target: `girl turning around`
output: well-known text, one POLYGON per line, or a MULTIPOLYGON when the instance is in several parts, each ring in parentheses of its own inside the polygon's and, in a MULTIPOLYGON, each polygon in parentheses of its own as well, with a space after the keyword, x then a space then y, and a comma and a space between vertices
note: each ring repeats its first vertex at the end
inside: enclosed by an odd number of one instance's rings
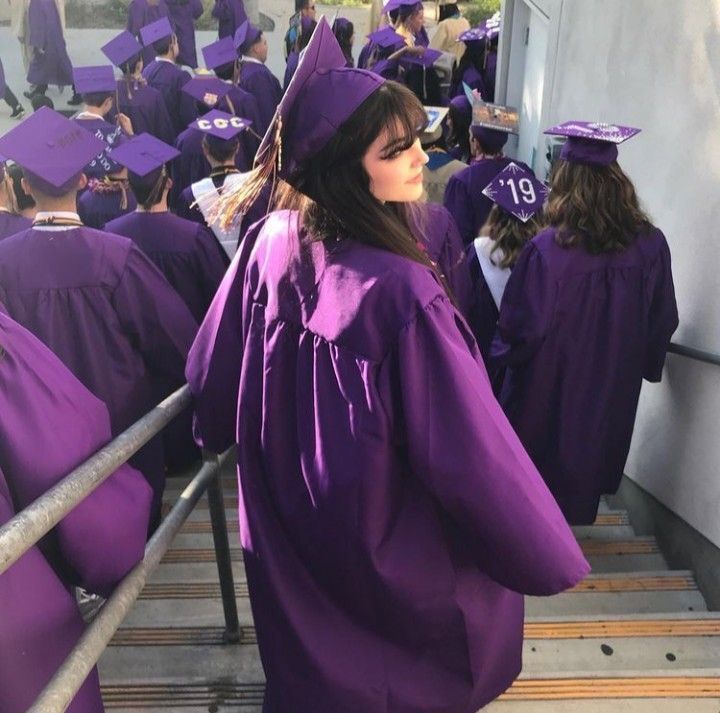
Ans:
POLYGON ((523 592, 548 595, 575 585, 589 569, 561 514, 494 400, 479 353, 437 270, 411 232, 406 210, 421 196, 424 155, 416 138, 425 121, 423 109, 408 89, 363 70, 350 69, 326 21, 321 19, 262 145, 254 175, 236 193, 223 196, 219 208, 230 220, 276 170, 287 182, 293 209, 276 211, 249 231, 212 305, 191 353, 187 372, 196 401, 199 432, 206 447, 221 451, 237 441, 242 543, 260 649, 267 678, 265 713, 473 713, 504 690, 521 670, 523 592))

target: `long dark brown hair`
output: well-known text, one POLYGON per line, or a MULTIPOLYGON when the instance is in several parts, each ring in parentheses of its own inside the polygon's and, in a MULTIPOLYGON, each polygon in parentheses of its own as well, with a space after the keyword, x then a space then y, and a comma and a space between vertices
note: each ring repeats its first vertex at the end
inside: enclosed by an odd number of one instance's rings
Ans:
POLYGON ((549 199, 545 214, 547 224, 556 228, 556 241, 564 247, 580 246, 592 254, 624 250, 639 233, 650 227, 650 219, 640 206, 634 186, 616 161, 607 166, 587 165, 569 161, 560 161, 553 171, 549 199))
POLYGON ((522 250, 529 241, 539 232, 541 223, 537 213, 525 223, 495 203, 485 224, 480 232, 481 235, 487 235, 494 242, 490 255, 492 263, 504 269, 514 267, 522 250))

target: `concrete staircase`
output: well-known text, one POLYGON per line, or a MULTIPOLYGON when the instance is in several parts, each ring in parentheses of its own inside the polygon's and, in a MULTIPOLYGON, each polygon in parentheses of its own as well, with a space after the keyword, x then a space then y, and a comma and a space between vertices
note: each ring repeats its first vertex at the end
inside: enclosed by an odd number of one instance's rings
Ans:
MULTIPOLYGON (((593 527, 576 528, 576 534, 593 567, 593 574, 572 591, 551 598, 526 598, 526 633, 523 675, 502 697, 483 710, 496 713, 720 713, 720 612, 709 612, 690 571, 670 571, 653 538, 636 537, 625 512, 604 504, 593 527)), ((242 639, 238 646, 222 644, 223 616, 206 499, 199 504, 99 663, 106 709, 123 713, 173 710, 185 713, 235 711, 261 713, 264 677, 258 654, 237 535, 236 484, 231 468, 224 477, 242 639)), ((165 500, 171 504, 182 490, 183 479, 170 482, 165 500)))

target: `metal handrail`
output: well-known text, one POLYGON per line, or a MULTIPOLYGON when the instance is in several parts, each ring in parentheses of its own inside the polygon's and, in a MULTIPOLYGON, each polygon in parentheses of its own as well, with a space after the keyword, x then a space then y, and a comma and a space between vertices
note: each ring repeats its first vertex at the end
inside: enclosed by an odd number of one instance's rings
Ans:
POLYGON ((668 349, 669 352, 698 361, 718 366, 720 366, 720 355, 702 350, 674 343, 671 343, 668 349))
POLYGON ((69 512, 178 415, 191 404, 191 394, 187 385, 172 394, 124 432, 111 441, 87 461, 79 466, 54 486, 0 528, 0 575, 6 570, 56 525, 69 512))
MULTIPOLYGON (((206 461, 198 473, 183 492, 147 545, 144 558, 122 581, 85 631, 72 651, 30 708, 27 713, 55 713, 66 710, 145 586, 148 576, 157 568, 178 531, 194 508, 207 487, 219 478, 219 470, 234 449, 230 449, 221 456, 211 461, 206 461)), ((225 542, 227 546, 227 533, 225 529, 225 542)))

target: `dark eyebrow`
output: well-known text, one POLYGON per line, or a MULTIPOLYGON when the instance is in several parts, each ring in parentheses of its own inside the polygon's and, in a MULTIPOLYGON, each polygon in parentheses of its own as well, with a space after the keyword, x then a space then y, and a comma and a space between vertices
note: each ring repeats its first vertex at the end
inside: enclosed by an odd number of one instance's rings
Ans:
POLYGON ((414 137, 403 136, 392 140, 384 146, 380 153, 383 155, 387 155, 410 148, 414 142, 414 137))

